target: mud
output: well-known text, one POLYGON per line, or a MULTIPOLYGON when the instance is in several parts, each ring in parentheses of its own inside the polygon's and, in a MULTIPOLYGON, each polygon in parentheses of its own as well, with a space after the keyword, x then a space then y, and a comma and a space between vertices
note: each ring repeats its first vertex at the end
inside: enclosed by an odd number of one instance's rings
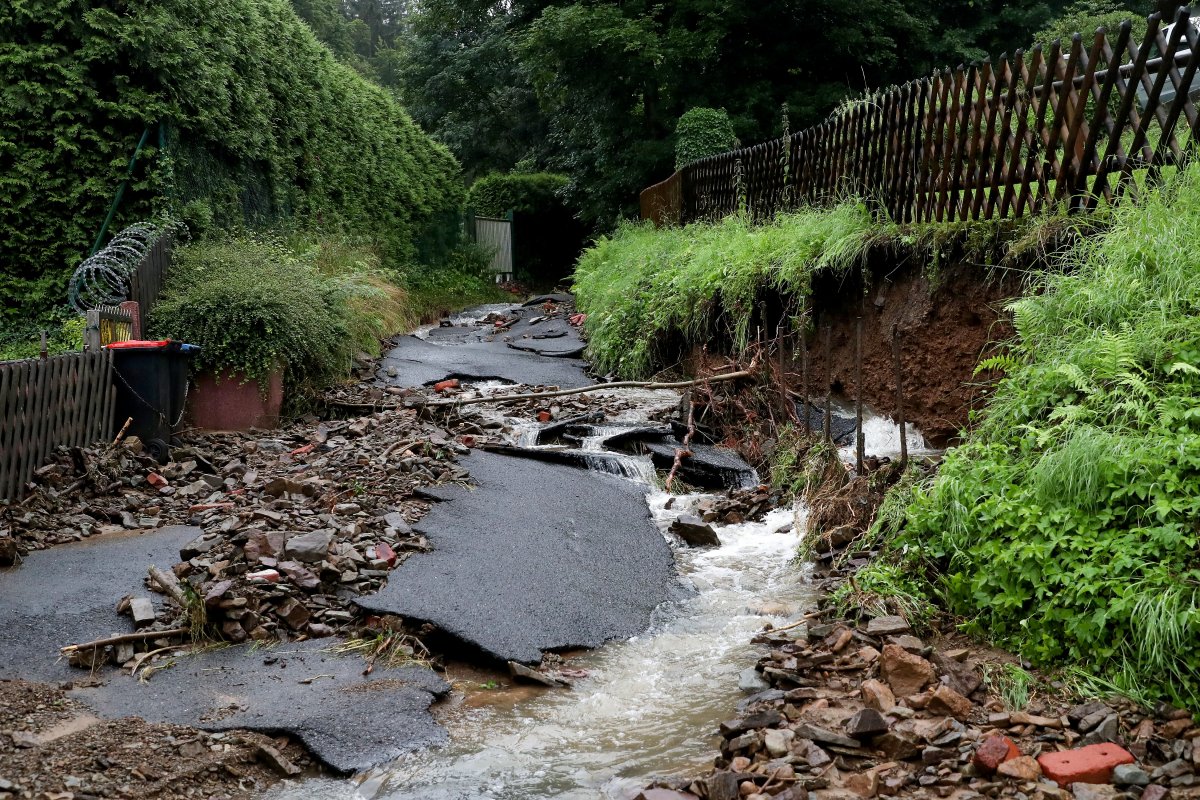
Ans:
MULTIPOLYGON (((830 330, 830 374, 834 396, 855 397, 855 331, 858 317, 862 317, 862 394, 865 404, 885 414, 895 409, 896 373, 891 349, 894 335, 899 341, 906 419, 918 427, 932 446, 943 447, 967 426, 970 411, 982 406, 987 397, 987 375, 974 376, 978 362, 993 352, 994 344, 1011 336, 1013 332, 1003 308, 1006 302, 1020 293, 1020 278, 1009 273, 989 273, 985 267, 962 263, 942 268, 933 282, 922 263, 894 264, 882 261, 869 271, 869 285, 864 294, 861 278, 820 277, 814 281, 812 301, 816 331, 809 336, 809 373, 812 392, 818 396, 824 391, 826 376, 823 338, 826 325, 830 330)), ((800 373, 800 359, 797 351, 794 370, 800 373)))

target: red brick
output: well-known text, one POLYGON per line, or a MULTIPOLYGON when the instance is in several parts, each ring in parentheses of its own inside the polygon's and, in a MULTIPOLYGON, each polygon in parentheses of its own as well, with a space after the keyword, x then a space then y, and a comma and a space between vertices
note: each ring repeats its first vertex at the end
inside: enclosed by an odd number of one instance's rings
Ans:
POLYGON ((979 746, 974 754, 973 761, 977 771, 984 775, 993 775, 1001 764, 1021 755, 1021 751, 1010 738, 1000 735, 990 735, 979 746))
POLYGON ((375 557, 380 560, 386 561, 389 567, 394 567, 396 562, 397 557, 393 549, 387 543, 380 542, 375 545, 375 557))
POLYGON ((434 384, 433 388, 435 392, 443 393, 453 389, 459 388, 460 384, 459 379, 449 379, 434 384))
POLYGON ((1048 753, 1039 756, 1038 761, 1046 776, 1064 788, 1073 783, 1105 784, 1111 782, 1112 772, 1116 766, 1135 762, 1134 756, 1117 744, 1103 743, 1067 751, 1048 753))

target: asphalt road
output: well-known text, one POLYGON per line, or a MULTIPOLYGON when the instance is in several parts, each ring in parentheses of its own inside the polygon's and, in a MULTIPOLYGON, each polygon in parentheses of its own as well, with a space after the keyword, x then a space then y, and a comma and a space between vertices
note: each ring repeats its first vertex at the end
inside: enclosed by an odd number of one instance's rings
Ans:
POLYGON ((543 651, 592 646, 644 632, 655 607, 681 593, 669 545, 651 520, 644 498, 645 487, 624 479, 529 459, 476 452, 463 461, 477 488, 445 487, 431 493, 443 498, 416 527, 431 541, 432 552, 410 556, 393 574, 383 590, 356 602, 364 609, 427 621, 496 660, 537 663, 543 651))
MULTIPOLYGON (((329 639, 263 649, 240 645, 178 658, 173 667, 157 672, 146 684, 111 668, 99 673, 106 683, 72 693, 100 715, 111 718, 133 715, 152 721, 167 721, 210 730, 245 728, 271 733, 283 730, 301 739, 313 754, 338 772, 356 771, 446 739, 445 731, 433 721, 428 707, 450 688, 432 670, 413 667, 390 671, 377 665, 369 680, 362 678, 364 661, 356 656, 336 656, 330 651, 339 640, 329 639)), ((141 581, 151 563, 168 570, 179 558, 179 548, 200 534, 199 527, 172 526, 145 533, 99 537, 30 554, 20 566, 0 571, 0 677, 48 681, 78 681, 88 674, 58 659, 60 646, 130 631, 130 619, 115 613, 115 602, 127 594, 152 597, 141 581)))
POLYGON ((380 362, 378 378, 388 385, 410 388, 428 385, 451 378, 467 381, 497 380, 534 385, 556 385, 562 388, 582 387, 591 384, 580 358, 584 346, 577 329, 560 319, 545 319, 535 322, 542 314, 538 305, 513 308, 507 315, 517 320, 508 331, 496 331, 495 326, 477 325, 431 329, 424 340, 415 336, 402 337, 380 362))

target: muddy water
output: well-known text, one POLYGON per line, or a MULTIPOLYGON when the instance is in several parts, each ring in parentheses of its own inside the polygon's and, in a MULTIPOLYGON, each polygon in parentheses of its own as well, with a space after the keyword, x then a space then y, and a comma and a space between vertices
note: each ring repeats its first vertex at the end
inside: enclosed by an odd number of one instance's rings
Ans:
MULTIPOLYGON (((289 800, 342 800, 361 797, 394 800, 413 798, 452 799, 619 798, 631 796, 656 776, 694 771, 712 761, 717 723, 732 714, 739 698, 738 673, 755 662, 759 649, 748 641, 768 621, 778 624, 797 613, 808 596, 805 571, 792 564, 797 543, 791 510, 776 510, 760 522, 717 528, 723 546, 706 550, 679 549, 677 558, 682 579, 696 591, 689 599, 661 608, 647 634, 569 659, 570 666, 588 672, 571 690, 541 691, 516 704, 497 691, 493 705, 479 686, 462 686, 469 698, 442 714, 452 740, 445 747, 417 753, 350 782, 311 782, 280 795, 289 800)), ((675 516, 694 507, 703 495, 675 497, 671 511, 664 508, 669 496, 657 491, 647 496, 652 513, 664 528, 675 516)))
MULTIPOLYGON (((448 677, 455 685, 454 695, 438 712, 451 737, 448 745, 413 754, 350 780, 312 780, 276 793, 277 800, 469 800, 514 800, 630 798, 654 778, 694 774, 713 760, 717 724, 737 712, 739 673, 753 665, 762 649, 749 641, 766 623, 784 624, 804 612, 811 597, 806 568, 794 562, 798 539, 794 524, 803 525, 804 508, 773 510, 762 522, 718 527, 720 548, 675 550, 680 580, 694 591, 687 599, 660 607, 650 630, 640 636, 567 658, 567 666, 587 673, 569 690, 488 688, 486 674, 452 669, 448 677)), ((622 455, 622 474, 647 486, 648 509, 664 533, 675 516, 693 511, 704 495, 674 496, 660 492, 649 458, 622 455)), ((898 429, 890 421, 870 415, 864 430, 868 454, 889 455, 898 445, 898 429)), ((640 399, 636 408, 606 422, 615 426, 643 423, 653 411, 674 406, 679 396, 658 391, 640 399)), ((536 429, 517 420, 504 420, 514 445, 536 447, 536 429)), ((598 430, 577 449, 600 453, 602 438, 618 428, 598 430)), ((924 450, 918 431, 912 431, 909 449, 924 450)), ((501 386, 479 386, 482 391, 497 391, 501 386)))

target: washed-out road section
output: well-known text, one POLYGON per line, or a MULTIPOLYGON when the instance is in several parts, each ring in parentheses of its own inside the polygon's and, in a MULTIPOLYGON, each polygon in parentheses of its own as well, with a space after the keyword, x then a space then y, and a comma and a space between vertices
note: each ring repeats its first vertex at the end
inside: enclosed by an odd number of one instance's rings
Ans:
MULTIPOLYGON (((532 663, 545 651, 596 645, 643 631, 657 605, 681 593, 668 544, 651 521, 641 486, 617 478, 531 460, 476 452, 465 460, 476 487, 443 487, 435 491, 442 500, 420 524, 434 551, 410 557, 391 577, 383 592, 361 601, 362 607, 429 621, 489 657, 532 663)), ((134 716, 213 730, 244 729, 295 734, 323 763, 340 772, 357 771, 447 738, 429 713, 429 705, 450 689, 434 671, 418 667, 391 669, 379 665, 365 677, 362 658, 335 655, 336 639, 273 646, 230 646, 183 656, 144 683, 108 669, 101 685, 75 689, 73 694, 104 716, 134 716)), ((115 613, 115 603, 125 594, 146 595, 144 578, 151 563, 166 569, 178 561, 180 547, 200 534, 198 527, 174 526, 146 532, 104 536, 31 554, 21 565, 0 572, 0 677, 77 682, 84 674, 57 657, 61 646, 129 631, 129 619, 115 613)), ((451 377, 495 378, 526 384, 588 385, 578 334, 561 319, 541 319, 537 304, 513 311, 518 320, 503 334, 482 326, 434 329, 431 342, 407 336, 383 361, 380 378, 396 385, 417 386, 451 377)))
MULTIPOLYGON (((329 639, 273 647, 229 646, 178 657, 173 667, 157 671, 146 684, 114 671, 105 671, 103 685, 73 690, 72 694, 104 717, 137 716, 150 721, 183 724, 207 730, 247 729, 269 733, 286 731, 300 738, 313 754, 337 772, 354 772, 415 749, 446 740, 445 731, 434 722, 428 707, 450 688, 431 670, 422 668, 376 669, 365 679, 361 658, 334 655, 337 640, 329 639)), ((141 580, 151 563, 167 569, 178 560, 180 547, 201 533, 199 528, 174 526, 144 533, 103 536, 30 554, 20 566, 0 572, 0 677, 52 681, 77 681, 88 675, 58 658, 59 647, 129 630, 129 621, 115 612, 115 602, 126 594, 148 594, 141 580)))
POLYGON ((680 593, 670 546, 652 522, 642 486, 620 478, 522 458, 477 452, 463 462, 477 484, 474 488, 441 487, 430 493, 441 500, 416 527, 429 538, 433 551, 408 557, 381 591, 356 601, 364 609, 427 621, 495 659, 536 664, 544 651, 597 646, 607 641, 636 635, 648 627, 653 609, 680 593))

